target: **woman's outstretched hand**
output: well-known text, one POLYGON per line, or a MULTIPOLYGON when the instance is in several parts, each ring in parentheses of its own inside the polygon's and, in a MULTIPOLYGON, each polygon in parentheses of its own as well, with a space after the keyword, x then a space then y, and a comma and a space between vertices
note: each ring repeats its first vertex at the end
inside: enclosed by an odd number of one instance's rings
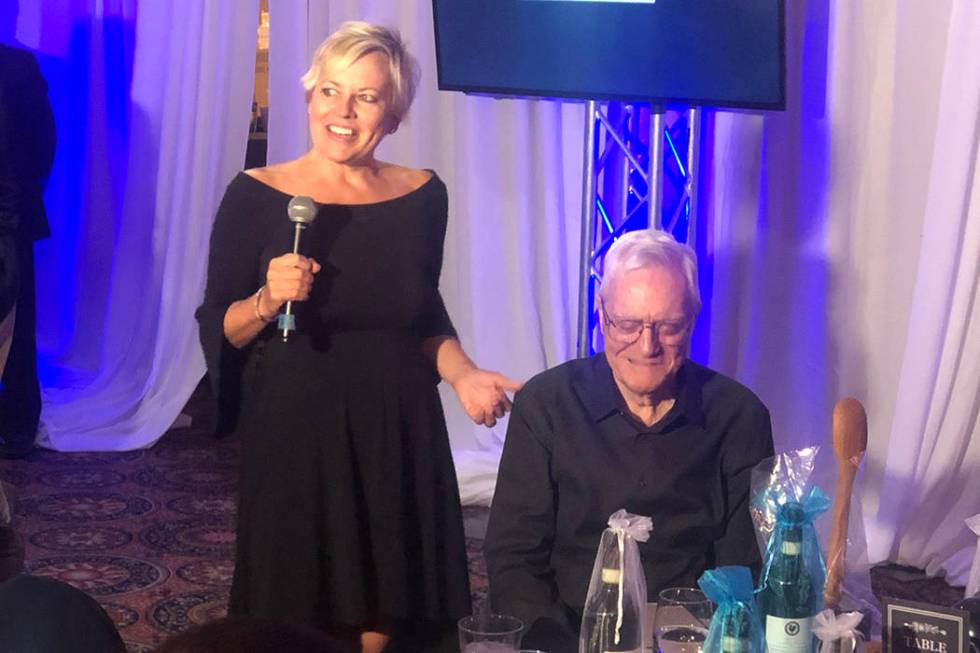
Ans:
POLYGON ((508 392, 513 393, 519 390, 524 384, 496 372, 473 367, 459 375, 452 384, 463 408, 469 417, 477 424, 491 427, 511 409, 512 404, 508 392))

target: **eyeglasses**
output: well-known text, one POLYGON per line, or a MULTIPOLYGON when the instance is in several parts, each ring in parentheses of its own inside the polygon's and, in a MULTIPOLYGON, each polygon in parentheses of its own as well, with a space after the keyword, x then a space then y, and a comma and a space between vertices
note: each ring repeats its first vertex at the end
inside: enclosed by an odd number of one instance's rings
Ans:
POLYGON ((613 320, 606 309, 604 303, 600 300, 605 323, 609 327, 608 332, 616 339, 626 344, 633 344, 639 340, 644 328, 650 328, 654 337, 660 340, 663 344, 674 345, 682 342, 687 333, 690 324, 690 320, 676 321, 654 321, 650 322, 632 319, 623 319, 613 320))

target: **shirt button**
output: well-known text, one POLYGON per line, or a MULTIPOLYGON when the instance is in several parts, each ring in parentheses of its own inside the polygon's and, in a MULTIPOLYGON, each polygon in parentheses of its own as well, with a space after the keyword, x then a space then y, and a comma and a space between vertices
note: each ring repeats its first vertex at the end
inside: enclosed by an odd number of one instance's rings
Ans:
POLYGON ((646 487, 646 482, 644 478, 640 478, 638 483, 639 487, 646 487))

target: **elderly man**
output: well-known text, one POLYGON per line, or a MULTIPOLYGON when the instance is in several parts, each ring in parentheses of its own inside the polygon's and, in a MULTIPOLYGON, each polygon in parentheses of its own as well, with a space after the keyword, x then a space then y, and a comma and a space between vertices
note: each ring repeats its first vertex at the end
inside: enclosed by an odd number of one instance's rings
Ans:
POLYGON ((703 570, 723 565, 748 565, 757 571, 760 559, 747 506, 751 468, 774 453, 768 409, 750 390, 731 379, 687 359, 691 330, 700 307, 695 254, 666 233, 642 231, 626 234, 608 250, 598 301, 605 351, 590 358, 573 360, 536 376, 517 394, 507 433, 485 545, 493 610, 519 616, 527 624, 525 643, 558 652, 573 649, 597 547, 609 516, 619 508, 652 518, 654 527, 649 542, 639 544, 651 602, 665 586, 694 586, 703 570))

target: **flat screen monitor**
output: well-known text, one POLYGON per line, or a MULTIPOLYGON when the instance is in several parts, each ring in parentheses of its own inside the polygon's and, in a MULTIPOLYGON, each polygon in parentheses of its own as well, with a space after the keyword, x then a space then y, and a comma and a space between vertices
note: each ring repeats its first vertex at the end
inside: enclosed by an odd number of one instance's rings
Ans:
POLYGON ((784 0, 433 0, 439 89, 497 95, 657 102, 716 107, 781 109, 785 106, 784 0))

